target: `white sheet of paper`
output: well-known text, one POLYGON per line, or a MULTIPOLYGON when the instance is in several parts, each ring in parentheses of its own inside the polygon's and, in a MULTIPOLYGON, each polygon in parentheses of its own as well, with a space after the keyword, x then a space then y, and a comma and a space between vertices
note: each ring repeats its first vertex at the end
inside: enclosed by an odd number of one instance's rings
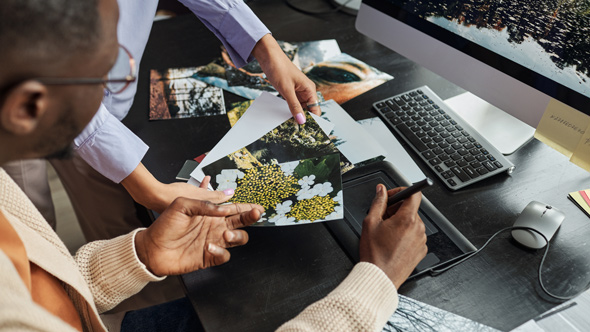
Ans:
MULTIPOLYGON (((286 101, 269 93, 264 92, 257 98, 237 122, 206 156, 195 170, 191 173, 191 177, 199 181, 205 177, 202 168, 245 146, 252 143, 273 129, 292 117, 286 101)), ((334 126, 333 124, 312 114, 312 117, 317 121, 319 126, 326 134, 330 133, 334 126)))
POLYGON ((385 160, 393 164, 407 179, 413 183, 424 179, 425 175, 424 174, 389 129, 380 118, 376 117, 358 121, 365 129, 369 133, 378 141, 381 142, 382 147, 386 150, 386 156, 385 160))
POLYGON ((335 144, 340 151, 350 162, 354 164, 380 156, 386 156, 386 151, 379 143, 362 125, 357 122, 339 105, 332 99, 322 103, 321 106, 324 118, 335 125, 332 134, 340 140, 335 144))

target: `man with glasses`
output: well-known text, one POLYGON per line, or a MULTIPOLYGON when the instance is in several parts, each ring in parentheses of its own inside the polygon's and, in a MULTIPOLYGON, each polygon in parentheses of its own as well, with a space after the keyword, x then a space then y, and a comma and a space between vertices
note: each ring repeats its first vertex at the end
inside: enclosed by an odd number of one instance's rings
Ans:
MULTIPOLYGON (((74 141, 74 160, 49 160, 57 172, 68 194, 83 232, 87 241, 112 238, 142 226, 134 201, 148 208, 160 213, 177 197, 187 197, 221 203, 231 198, 232 191, 207 191, 205 182, 200 189, 184 183, 162 184, 140 163, 148 148, 146 144, 120 122, 127 114, 135 96, 137 83, 126 79, 134 76, 147 42, 159 0, 119 0, 120 18, 118 25, 119 42, 127 48, 121 49, 114 72, 106 85, 103 99, 97 114, 86 128, 74 141)), ((287 101, 294 116, 299 122, 305 121, 302 105, 316 103, 315 85, 289 61, 267 29, 242 0, 179 0, 185 5, 220 39, 237 66, 242 66, 254 58, 258 60, 268 79, 287 101)), ((45 160, 28 160, 10 163, 4 166, 6 170, 27 194, 51 225, 55 228, 55 214, 50 194, 45 160)), ((68 84, 74 81, 54 79, 44 82, 51 85, 68 84)), ((79 83, 93 83, 97 80, 75 80, 79 83)), ((319 115, 319 107, 315 106, 308 109, 319 115)))
MULTIPOLYGON (((87 243, 72 257, 65 246, 25 195, 0 167, 0 331, 107 331, 99 315, 137 292, 149 282, 162 280, 167 275, 180 274, 228 262, 230 256, 228 248, 246 244, 249 235, 239 228, 250 225, 260 218, 263 208, 252 204, 232 204, 220 206, 207 202, 185 198, 176 199, 149 228, 136 230, 113 239, 87 243)), ((102 84, 116 91, 116 86, 133 80, 133 76, 118 76, 119 65, 127 62, 116 36, 117 6, 116 0, 3 0, 0 4, 0 96, 0 166, 17 159, 66 156, 72 141, 94 116, 104 94, 102 84)), ((361 260, 342 283, 325 298, 311 305, 295 318, 280 327, 279 331, 332 331, 379 330, 397 306, 397 290, 426 253, 424 226, 417 213, 420 202, 419 193, 394 206, 387 207, 387 198, 401 189, 387 190, 379 184, 372 206, 364 223, 359 252, 361 260)), ((155 307, 127 313, 120 327, 122 331, 200 331, 199 322, 188 300, 182 299, 155 307)))

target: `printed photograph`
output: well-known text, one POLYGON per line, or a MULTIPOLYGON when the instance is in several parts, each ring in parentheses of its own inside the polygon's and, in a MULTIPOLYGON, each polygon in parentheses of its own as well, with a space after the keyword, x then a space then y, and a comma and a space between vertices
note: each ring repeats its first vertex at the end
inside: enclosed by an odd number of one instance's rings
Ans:
POLYGON ((327 40, 323 40, 294 43, 297 45, 297 51, 293 60, 293 61, 299 68, 304 69, 325 61, 342 53, 336 40, 332 39, 327 40))
POLYGON ((172 68, 163 71, 151 70, 150 77, 150 108, 149 119, 153 120, 187 118, 217 115, 225 114, 225 109, 223 91, 221 88, 205 83, 197 78, 197 68, 172 68))
MULTIPOLYGON (((204 66, 199 67, 198 75, 201 80, 230 92, 248 99, 255 99, 264 91, 277 95, 279 95, 267 80, 258 62, 253 61, 241 68, 237 68, 233 63, 226 50, 222 46, 221 57, 204 66)), ((337 41, 333 40, 326 40, 292 43, 281 41, 277 41, 287 56, 294 64, 300 68, 305 68, 322 62, 341 53, 337 41)))
POLYGON ((399 302, 398 307, 394 314, 392 315, 382 331, 385 332, 419 332, 426 331, 449 332, 461 331, 468 332, 498 332, 498 330, 463 317, 402 295, 399 295, 399 302))
POLYGON ((308 68, 302 71, 316 84, 318 92, 319 90, 326 100, 334 99, 339 105, 392 79, 392 76, 380 71, 373 67, 344 53, 340 54, 314 66, 308 68))
MULTIPOLYGON (((302 125, 298 124, 291 118, 269 132, 256 141, 208 165, 202 169, 205 175, 210 175, 217 174, 224 169, 245 169, 267 165, 276 164, 294 160, 299 160, 320 157, 329 154, 336 153, 340 153, 330 139, 319 126, 315 120, 306 112, 306 123, 302 125)), ((341 155, 341 167, 344 172, 354 167, 345 157, 341 155)))
POLYGON ((263 217, 253 226, 281 226, 303 224, 343 218, 343 201, 339 154, 335 153, 325 156, 277 164, 272 164, 246 169, 225 169, 216 174, 212 174, 212 183, 216 190, 234 189, 235 193, 230 202, 237 203, 254 203, 263 206, 265 210, 263 217))

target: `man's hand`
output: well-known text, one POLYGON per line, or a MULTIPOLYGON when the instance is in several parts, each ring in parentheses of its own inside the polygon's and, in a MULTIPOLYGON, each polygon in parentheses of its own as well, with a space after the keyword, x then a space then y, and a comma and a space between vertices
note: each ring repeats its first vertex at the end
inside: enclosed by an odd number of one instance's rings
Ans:
POLYGON ((383 270, 392 281, 397 289, 407 279, 416 266, 425 256, 427 252, 425 229, 424 224, 417 213, 421 199, 421 193, 415 194, 401 202, 388 207, 387 202, 388 198, 404 188, 397 188, 387 191, 381 183, 377 188, 377 193, 368 214, 364 220, 360 242, 360 261, 373 263, 383 270))
POLYGON ((267 78, 273 86, 287 102, 290 110, 297 122, 302 125, 305 121, 304 108, 319 116, 321 111, 319 106, 314 106, 308 107, 307 105, 317 103, 316 87, 314 83, 294 65, 284 53, 272 35, 268 34, 258 41, 251 54, 257 59, 267 78))
POLYGON ((140 259, 153 274, 160 276, 181 274, 225 263, 230 259, 230 253, 225 249, 235 246, 244 245, 249 240, 246 232, 238 229, 252 224, 258 220, 264 210, 261 206, 250 204, 234 204, 218 206, 210 202, 182 198, 178 198, 160 216, 149 228, 138 233, 135 240, 137 254, 140 259))
POLYGON ((145 167, 141 162, 132 173, 126 178, 121 183, 126 189, 135 201, 149 209, 162 213, 177 197, 184 197, 201 200, 210 201, 214 203, 223 203, 230 199, 233 195, 234 191, 230 189, 225 191, 213 191, 206 189, 209 183, 210 177, 207 176, 202 182, 200 187, 196 187, 187 183, 177 182, 169 184, 165 184, 157 180, 145 167))

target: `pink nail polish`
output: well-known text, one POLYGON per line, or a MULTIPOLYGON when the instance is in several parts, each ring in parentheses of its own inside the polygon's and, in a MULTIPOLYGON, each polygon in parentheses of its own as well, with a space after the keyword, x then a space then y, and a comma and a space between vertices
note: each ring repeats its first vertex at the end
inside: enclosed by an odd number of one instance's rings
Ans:
POLYGON ((297 113, 295 117, 296 120, 298 124, 304 124, 306 121, 305 116, 301 113, 297 113))
POLYGON ((234 194, 235 191, 233 191, 235 190, 230 188, 223 191, 223 192, 226 196, 230 196, 234 194))

